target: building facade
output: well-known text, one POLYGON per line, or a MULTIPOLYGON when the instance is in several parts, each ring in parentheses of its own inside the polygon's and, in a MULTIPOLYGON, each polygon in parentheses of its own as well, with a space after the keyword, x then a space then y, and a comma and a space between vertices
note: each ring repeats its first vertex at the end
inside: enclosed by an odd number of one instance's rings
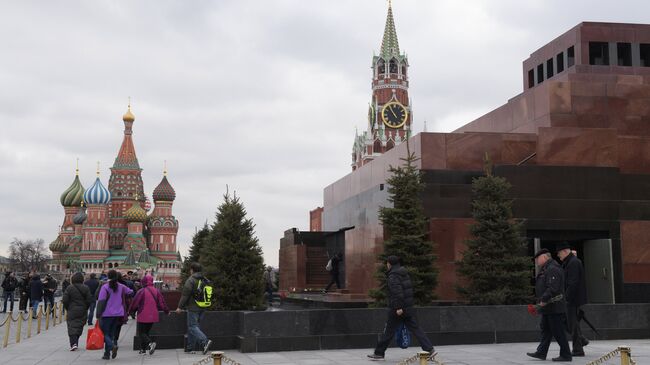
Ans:
MULTIPOLYGON (((421 200, 429 222, 429 238, 435 242, 440 272, 437 296, 444 300, 460 300, 454 289, 458 280, 455 262, 461 258, 471 223, 471 185, 474 178, 482 175, 484 157, 487 152, 493 162, 495 175, 504 177, 512 184, 513 214, 523 221, 529 254, 540 248, 553 249, 558 242, 569 241, 576 249, 586 268, 589 301, 593 303, 636 302, 650 301, 650 192, 650 25, 583 22, 533 53, 523 63, 523 91, 498 108, 450 133, 420 133, 409 139, 410 150, 419 158, 417 163, 427 185, 421 200)), ((398 165, 407 154, 404 143, 379 155, 325 188, 320 223, 323 233, 344 230, 345 284, 349 292, 362 294, 377 286, 374 275, 383 246, 384 231, 378 217, 378 207, 389 205, 385 184, 391 165, 398 165)), ((298 243, 280 248, 281 290, 301 289, 299 280, 281 282, 283 278, 299 278, 306 274, 295 270, 309 266, 309 257, 301 254, 298 243), (281 262, 296 263, 283 268, 281 262)))
POLYGON ((177 287, 180 276, 181 259, 176 240, 178 229, 178 221, 171 212, 176 193, 168 181, 166 169, 161 181, 153 191, 154 208, 152 213, 148 214, 149 202, 146 197, 141 172, 132 137, 135 118, 129 107, 123 117, 124 133, 122 144, 112 167, 107 189, 102 182, 98 165, 96 180, 86 191, 80 181, 78 168, 72 184, 61 194, 60 201, 64 209, 63 223, 57 237, 49 246, 53 256, 49 266, 51 270, 60 272, 79 271, 94 273, 115 269, 122 272, 148 270, 156 274, 156 279, 164 282, 172 288, 177 287))

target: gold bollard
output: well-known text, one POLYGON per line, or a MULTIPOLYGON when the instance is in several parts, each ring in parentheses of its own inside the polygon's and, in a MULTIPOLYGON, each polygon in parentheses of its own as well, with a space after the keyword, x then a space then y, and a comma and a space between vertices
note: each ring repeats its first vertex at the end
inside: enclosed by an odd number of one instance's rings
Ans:
POLYGON ((419 364, 422 365, 426 365, 428 361, 428 357, 430 356, 430 353, 425 351, 421 351, 417 354, 419 354, 419 364))
MULTIPOLYGON (((59 317, 59 323, 60 325, 63 321, 64 314, 63 313, 63 304, 64 303, 60 302, 59 317)), ((67 315, 67 310, 66 313, 65 311, 66 315, 67 315)))
POLYGON ((40 334, 41 330, 42 314, 41 309, 40 311, 40 307, 41 306, 37 307, 37 334, 40 334))
POLYGON ((7 347, 10 334, 11 316, 11 312, 5 320, 5 323, 6 327, 5 334, 3 342, 3 348, 5 348, 7 347))
POLYGON ((631 361, 631 350, 629 346, 619 346, 618 349, 620 353, 621 357, 621 365, 629 365, 631 364, 630 359, 631 361))
POLYGON ((32 328, 32 324, 33 320, 32 316, 33 314, 33 310, 31 307, 28 312, 28 331, 27 338, 31 338, 32 328))
POLYGON ((51 307, 49 306, 45 306, 46 310, 45 311, 46 320, 45 318, 45 330, 48 330, 49 328, 49 322, 51 311, 51 307))
POLYGON ((214 351, 210 353, 213 360, 213 364, 216 365, 221 365, 222 363, 222 358, 224 353, 219 351, 214 351))
POLYGON ((16 343, 20 343, 21 339, 21 332, 23 317, 23 313, 21 310, 19 313, 18 320, 16 338, 16 343))

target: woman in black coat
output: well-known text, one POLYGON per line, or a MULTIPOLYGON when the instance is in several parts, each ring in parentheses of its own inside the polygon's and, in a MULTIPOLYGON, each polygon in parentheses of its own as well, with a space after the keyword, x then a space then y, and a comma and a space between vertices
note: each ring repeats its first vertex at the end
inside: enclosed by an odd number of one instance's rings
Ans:
POLYGON ((68 333, 70 341, 70 351, 75 351, 78 347, 78 341, 83 331, 83 328, 87 320, 88 309, 91 303, 94 299, 90 293, 89 288, 83 284, 84 278, 83 274, 78 272, 72 276, 71 283, 63 294, 62 302, 65 309, 68 313, 67 320, 68 333))

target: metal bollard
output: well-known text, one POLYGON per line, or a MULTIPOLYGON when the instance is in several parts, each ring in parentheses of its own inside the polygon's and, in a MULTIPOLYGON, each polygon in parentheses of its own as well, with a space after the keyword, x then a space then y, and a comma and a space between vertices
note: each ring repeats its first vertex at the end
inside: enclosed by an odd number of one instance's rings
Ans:
POLYGON ((629 346, 619 346, 618 349, 620 353, 621 357, 621 365, 630 365, 631 363, 631 350, 629 346))
POLYGON ((46 308, 45 311, 45 317, 46 315, 45 324, 45 330, 48 330, 49 328, 49 322, 51 310, 51 308, 52 307, 48 306, 43 307, 46 308))
POLYGON ((430 353, 425 351, 421 351, 417 354, 419 354, 419 364, 421 365, 425 365, 427 364, 430 353))
MULTIPOLYGON (((59 323, 60 325, 63 321, 64 314, 63 313, 63 304, 64 303, 60 302, 59 317, 59 323)), ((67 315, 67 310, 66 313, 65 311, 66 315, 67 315)))
POLYGON ((37 334, 40 334, 41 330, 42 314, 42 313, 40 309, 40 305, 36 310, 37 310, 37 334))
POLYGON ((213 360, 213 364, 216 365, 221 365, 222 363, 222 358, 224 353, 219 351, 214 351, 210 353, 213 360))
POLYGON ((7 347, 10 334, 10 328, 12 320, 11 319, 11 312, 8 316, 7 318, 6 316, 5 323, 6 327, 5 334, 3 342, 3 348, 5 348, 7 347))
POLYGON ((31 338, 32 328, 32 324, 33 320, 32 316, 33 314, 33 310, 31 307, 28 312, 28 331, 27 338, 31 338))
POLYGON ((18 314, 18 320, 16 338, 16 343, 20 343, 21 339, 21 332, 23 317, 23 313, 21 310, 18 314))

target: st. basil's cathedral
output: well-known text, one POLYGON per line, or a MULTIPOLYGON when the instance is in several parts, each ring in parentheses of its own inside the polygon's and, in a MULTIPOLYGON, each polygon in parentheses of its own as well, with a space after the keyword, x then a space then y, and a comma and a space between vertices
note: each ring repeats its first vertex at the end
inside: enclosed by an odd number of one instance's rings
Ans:
POLYGON ((125 128, 122 144, 112 167, 107 189, 101 180, 98 166, 96 179, 90 188, 85 190, 80 181, 78 169, 71 185, 62 194, 60 198, 65 214, 59 234, 49 247, 53 255, 50 265, 51 270, 60 272, 81 271, 88 273, 99 273, 113 269, 126 273, 130 271, 149 270, 161 281, 173 289, 177 287, 180 276, 181 258, 177 248, 178 221, 171 211, 176 194, 167 177, 166 168, 160 182, 153 192, 154 210, 148 215, 149 202, 145 195, 140 167, 136 154, 132 137, 135 118, 129 106, 123 118, 125 128))

